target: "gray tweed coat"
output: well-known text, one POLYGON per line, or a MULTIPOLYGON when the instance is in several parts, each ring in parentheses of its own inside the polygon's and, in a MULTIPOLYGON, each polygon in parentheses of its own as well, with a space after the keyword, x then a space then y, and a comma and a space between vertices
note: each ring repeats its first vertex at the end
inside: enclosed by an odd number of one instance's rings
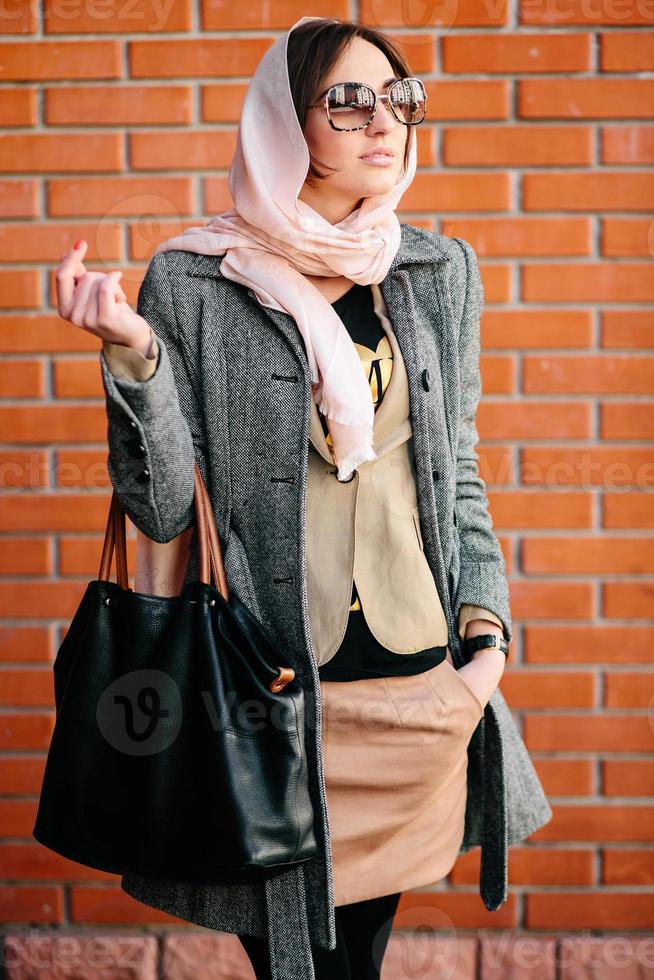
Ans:
MULTIPOLYGON (((108 414, 109 476, 131 521, 156 542, 167 542, 193 522, 193 465, 197 458, 210 494, 222 543, 228 584, 271 629, 304 684, 307 698, 307 754, 320 855, 298 870, 287 871, 262 884, 202 886, 124 875, 120 887, 143 903, 208 928, 269 937, 274 980, 314 980, 309 942, 333 949, 336 941, 330 840, 322 762, 320 683, 312 649, 307 607, 305 525, 311 379, 302 339, 290 315, 260 306, 252 290, 221 276, 220 259, 177 250, 155 254, 139 291, 138 310, 156 331, 160 349, 157 369, 147 381, 120 380, 112 374, 102 351, 100 357, 108 414)), ((456 626, 460 606, 468 602, 496 612, 509 642, 512 632, 505 565, 488 510, 485 485, 478 473, 476 411, 480 395, 480 318, 484 296, 475 253, 468 242, 403 224, 401 245, 380 287, 407 367, 414 441, 419 509, 425 551, 445 609, 455 667, 465 662, 456 626)), ((496 911, 507 897, 507 849, 549 821, 553 813, 500 688, 494 692, 469 743, 468 798, 462 853, 481 844, 480 894, 487 909, 496 911)), ((197 547, 194 533, 186 582, 197 576, 197 547)))

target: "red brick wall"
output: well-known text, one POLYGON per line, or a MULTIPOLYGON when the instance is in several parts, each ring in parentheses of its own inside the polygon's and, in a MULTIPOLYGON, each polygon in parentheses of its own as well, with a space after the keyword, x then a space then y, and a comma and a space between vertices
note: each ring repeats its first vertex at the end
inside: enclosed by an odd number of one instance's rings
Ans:
POLYGON ((96 339, 56 315, 53 273, 60 256, 80 236, 89 241, 88 267, 124 270, 122 283, 132 303, 154 244, 231 206, 227 178, 246 81, 275 37, 305 13, 359 18, 400 40, 415 72, 427 80, 430 119, 419 129, 419 171, 398 212, 400 219, 470 240, 480 257, 487 302, 482 324, 484 397, 479 414, 481 459, 493 516, 508 562, 515 627, 510 664, 501 684, 552 801, 555 818, 525 845, 511 850, 509 899, 498 913, 486 913, 477 892, 479 851, 463 856, 434 904, 464 929, 601 930, 652 928, 654 915, 653 690, 654 508, 653 313, 654 3, 650 0, 555 0, 511 4, 473 0, 431 6, 391 0, 306 5, 177 1, 162 19, 153 3, 16 3, 3 5, 0 89, 0 261, 1 343, 0 470, 2 477, 0 592, 0 919, 19 925, 171 922, 120 892, 118 879, 60 859, 31 839, 44 758, 53 724, 52 660, 88 579, 96 578, 110 490, 106 467, 106 421, 96 339))

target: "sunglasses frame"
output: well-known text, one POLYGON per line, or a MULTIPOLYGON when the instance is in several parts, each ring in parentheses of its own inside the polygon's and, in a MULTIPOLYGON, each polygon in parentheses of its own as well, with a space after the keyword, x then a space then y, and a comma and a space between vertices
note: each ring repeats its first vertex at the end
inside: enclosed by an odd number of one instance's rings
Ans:
POLYGON ((334 83, 327 91, 322 102, 311 104, 306 108, 324 108, 331 128, 339 132, 355 131, 367 128, 373 120, 379 101, 385 101, 393 117, 403 125, 408 126, 420 125, 426 117, 427 93, 422 79, 412 76, 398 79, 390 85, 387 93, 380 96, 367 84, 357 81, 349 81, 334 83), (345 128, 335 126, 330 115, 328 104, 330 89, 341 85, 358 85, 366 87, 373 95, 374 99, 369 120, 361 126, 345 128), (398 116, 389 100, 392 90, 398 82, 417 81, 422 87, 425 96, 424 101, 425 113, 422 119, 415 122, 407 122, 398 116))

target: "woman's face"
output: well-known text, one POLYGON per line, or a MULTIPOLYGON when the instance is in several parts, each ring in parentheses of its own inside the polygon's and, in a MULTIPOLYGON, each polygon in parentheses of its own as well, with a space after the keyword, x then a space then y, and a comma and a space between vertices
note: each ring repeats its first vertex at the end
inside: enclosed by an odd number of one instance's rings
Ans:
MULTIPOLYGON (((366 128, 353 131, 336 131, 330 126, 324 107, 308 109, 304 134, 309 150, 321 162, 336 169, 326 180, 319 181, 312 187, 305 182, 298 197, 331 223, 336 224, 356 209, 365 197, 388 192, 395 184, 403 171, 405 144, 411 128, 397 121, 385 104, 378 102, 373 120, 366 128), (361 159, 376 147, 383 146, 392 149, 395 155, 390 166, 377 166, 361 159)), ((324 96, 324 91, 333 84, 344 81, 360 81, 368 84, 378 96, 387 92, 387 83, 395 74, 386 56, 379 48, 362 38, 355 37, 324 80, 322 89, 312 101, 318 103, 324 96)))

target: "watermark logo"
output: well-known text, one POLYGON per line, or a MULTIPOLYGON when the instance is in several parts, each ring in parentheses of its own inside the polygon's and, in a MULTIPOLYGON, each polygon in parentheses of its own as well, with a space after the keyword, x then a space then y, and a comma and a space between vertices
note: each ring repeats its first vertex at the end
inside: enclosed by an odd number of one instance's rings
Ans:
POLYGON ((137 670, 121 675, 107 687, 98 701, 96 715, 97 724, 108 744, 122 753, 134 756, 146 756, 165 750, 174 742, 181 727, 183 711, 180 691, 174 679, 164 671, 149 668, 137 670))

